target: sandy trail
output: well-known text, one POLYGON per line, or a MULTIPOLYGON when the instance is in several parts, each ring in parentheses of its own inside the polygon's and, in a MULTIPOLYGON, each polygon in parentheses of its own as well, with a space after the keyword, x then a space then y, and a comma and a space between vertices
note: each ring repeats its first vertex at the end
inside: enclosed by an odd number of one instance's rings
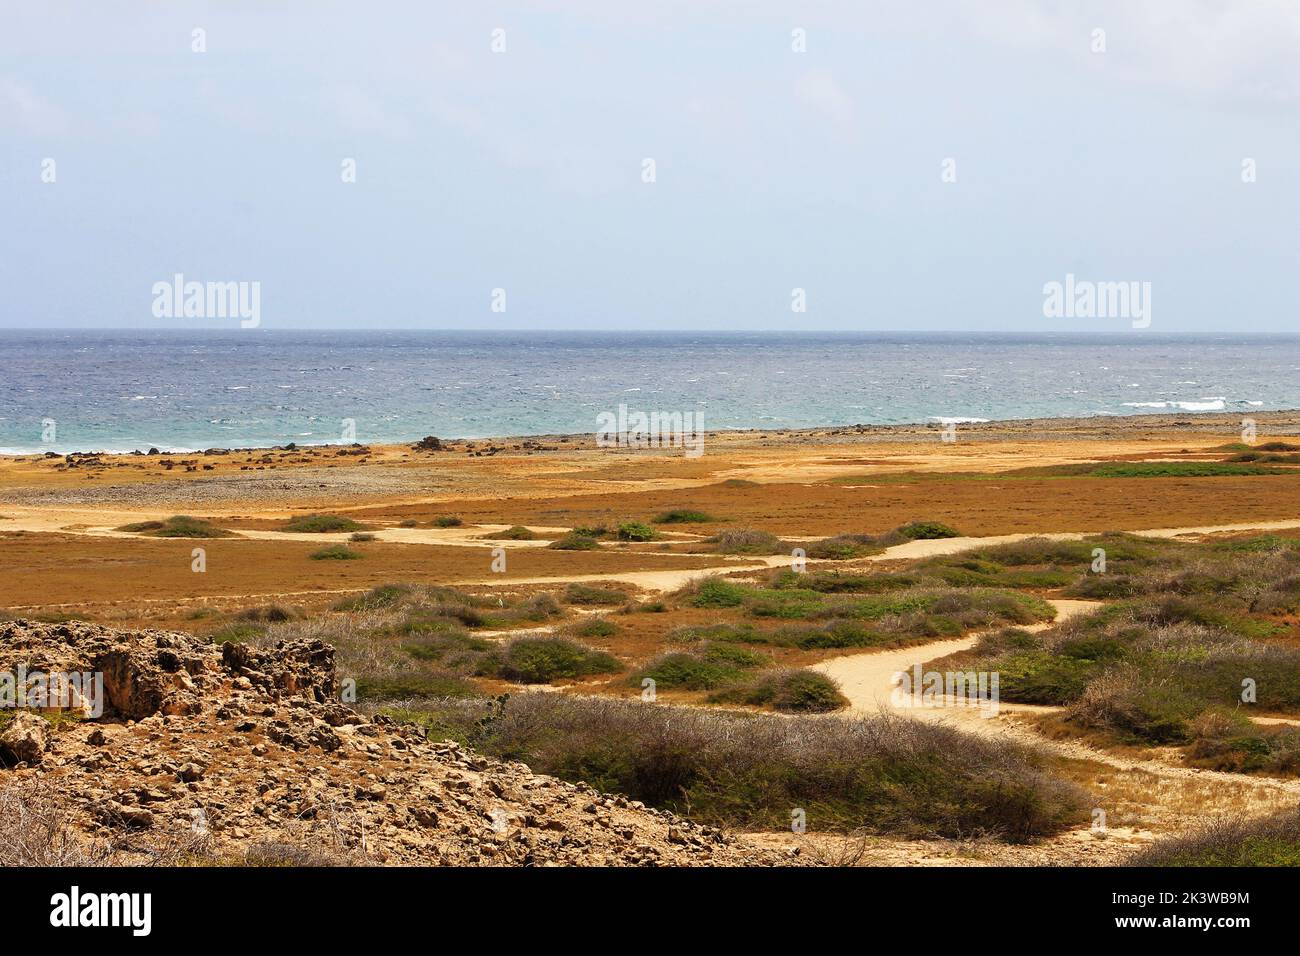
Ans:
MULTIPOLYGON (((474 586, 624 582, 654 593, 672 592, 708 575, 791 566, 793 558, 787 554, 736 560, 723 559, 714 567, 690 569, 635 571, 546 576, 458 580, 453 583, 474 586)), ((36 533, 63 533, 139 540, 140 535, 114 530, 122 524, 144 519, 141 513, 31 509, 10 509, 0 530, 36 533), (78 519, 92 517, 102 523, 107 515, 113 515, 114 524, 77 524, 78 519)), ((498 546, 507 548, 546 547, 552 539, 521 541, 485 539, 481 536, 505 530, 507 525, 477 525, 445 529, 417 529, 389 528, 372 531, 378 541, 422 545, 456 546, 480 549, 498 546)), ((858 560, 874 562, 942 556, 974 548, 1040 537, 1056 540, 1078 540, 1094 533, 1062 532, 916 540, 890 547, 882 553, 858 560)), ((1155 529, 1129 532, 1136 535, 1171 538, 1179 536, 1274 530, 1300 526, 1299 519, 1212 526, 1155 529)), ((348 541, 349 534, 296 533, 244 528, 238 533, 248 540, 297 540, 327 543, 348 541)), ((354 593, 363 587, 296 592, 279 591, 226 595, 222 598, 273 598, 318 593, 354 593)), ((935 652, 930 659, 963 649, 962 644, 975 638, 929 645, 935 652), (942 651, 951 643, 952 650, 942 651)), ((647 558, 701 557, 683 552, 643 551, 647 558)), ((538 528, 531 530, 560 537, 569 528, 538 528)), ((136 603, 161 603, 170 599, 140 599, 136 603)), ((14 605, 14 607, 55 607, 67 605, 14 605)), ((1067 606, 1074 602, 1057 602, 1067 606)))
MULTIPOLYGON (((1044 747, 1062 757, 1099 762, 1124 771, 1139 771, 1163 778, 1220 782, 1269 792, 1274 795, 1300 795, 1300 780, 1284 780, 1179 766, 1156 759, 1133 758, 1109 753, 1076 741, 1047 739, 1016 720, 1014 716, 1058 712, 1057 707, 1000 703, 996 716, 984 716, 987 712, 977 708, 956 706, 896 708, 891 701, 895 674, 974 646, 981 634, 974 634, 961 639, 881 652, 871 652, 834 658, 811 667, 836 679, 851 706, 841 714, 895 712, 920 720, 952 723, 969 732, 1009 737, 1027 745, 1044 747)), ((1056 620, 1023 628, 1037 632, 1101 606, 1103 602, 1072 600, 1050 600, 1058 612, 1056 620)), ((1255 718, 1260 723, 1292 722, 1284 718, 1255 718)))
MULTIPOLYGON (((811 667, 835 679, 850 702, 850 711, 877 713, 882 710, 894 710, 891 700, 894 674, 909 671, 913 666, 973 648, 984 632, 979 632, 962 638, 893 650, 854 654, 830 659, 811 667)), ((1033 631, 1044 630, 1072 617, 1100 608, 1103 603, 1093 601, 1054 599, 1049 602, 1058 610, 1055 620, 1024 626, 1022 630, 1033 631)), ((944 707, 940 708, 905 708, 909 716, 930 720, 945 718, 973 718, 983 723, 993 723, 997 719, 979 716, 984 712, 971 708, 944 707)), ((999 704, 1000 711, 1051 711, 1057 708, 1010 704, 999 704)))
MULTIPOLYGON (((168 515, 155 512, 129 511, 107 511, 101 508, 45 508, 25 506, 6 506, 4 522, 0 522, 0 530, 36 533, 59 533, 132 539, 140 535, 115 530, 123 525, 150 520, 164 520, 168 515)), ((417 528, 379 527, 369 532, 380 542, 468 547, 501 546, 509 548, 542 548, 570 531, 569 527, 530 525, 530 530, 539 535, 538 539, 521 541, 483 538, 509 528, 503 524, 480 524, 450 528, 417 528)), ((1049 532, 916 540, 897 545, 864 560, 871 561, 924 558, 951 554, 972 548, 995 545, 1039 537, 1055 540, 1079 540, 1098 532, 1049 532)), ((1276 530, 1300 526, 1300 518, 1221 525, 1147 529, 1127 532, 1136 535, 1166 538, 1240 532, 1276 530)), ((237 529, 235 537, 223 540, 295 540, 334 543, 347 541, 349 533, 306 533, 259 529, 237 529)), ((691 540, 699 537, 685 532, 670 532, 670 539, 691 540)), ((813 537, 786 536, 792 541, 817 540, 813 537)), ((646 552, 669 556, 674 552, 646 552)))
MULTIPOLYGON (((1016 542, 1034 538, 1045 538, 1051 540, 1079 540, 1096 535, 1098 532, 1053 532, 1049 533, 1024 533, 979 537, 961 537, 915 540, 889 548, 886 552, 864 559, 870 561, 925 558, 948 555, 973 548, 1016 542)), ((1145 537, 1171 538, 1241 532, 1281 530, 1300 526, 1300 518, 1278 521, 1263 521, 1229 525, 1165 528, 1131 531, 1126 533, 1145 537)))

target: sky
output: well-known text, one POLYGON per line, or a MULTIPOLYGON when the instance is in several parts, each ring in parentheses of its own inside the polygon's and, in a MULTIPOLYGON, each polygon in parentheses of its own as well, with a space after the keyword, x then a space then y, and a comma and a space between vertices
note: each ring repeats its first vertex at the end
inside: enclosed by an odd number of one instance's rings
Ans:
POLYGON ((1297 214, 1300 207, 1300 5, 1288 0, 1104 0, 1083 4, 1029 0, 802 3, 706 0, 485 2, 266 0, 0 3, 0 328, 237 328, 237 317, 158 314, 157 282, 258 283, 258 328, 786 330, 1167 333, 1300 332, 1297 214), (1150 283, 1148 326, 1114 315, 1045 316, 1045 285, 1081 281, 1150 283))

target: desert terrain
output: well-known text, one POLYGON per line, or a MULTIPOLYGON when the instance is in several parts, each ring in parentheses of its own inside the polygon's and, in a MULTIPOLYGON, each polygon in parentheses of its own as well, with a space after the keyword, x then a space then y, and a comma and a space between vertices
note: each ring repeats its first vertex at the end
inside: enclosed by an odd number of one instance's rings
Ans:
POLYGON ((103 721, 59 720, 0 745, 10 785, 72 795, 62 818, 106 857, 134 862, 154 851, 247 862, 275 847, 318 843, 326 820, 341 863, 1080 865, 1126 863, 1225 820, 1268 819, 1298 806, 1300 651, 1300 413, 1257 413, 1258 434, 1243 441, 1240 418, 1217 414, 962 424, 950 442, 936 425, 710 433, 699 458, 671 449, 598 448, 588 435, 374 445, 7 457, 0 461, 0 606, 8 618, 5 660, 24 664, 22 648, 89 666, 118 643, 136 672, 163 688, 152 705, 120 706, 103 721), (638 778, 597 739, 576 756, 552 737, 582 738, 596 724, 711 753, 721 736, 775 735, 663 789, 638 778), (894 675, 933 664, 1001 673, 1003 696, 995 716, 962 706, 900 707, 894 675), (846 738, 874 757, 851 789, 829 780, 801 789, 809 760, 845 760, 846 738), (1220 682, 1172 703, 1155 694, 1193 661, 1213 661, 1220 682), (162 645, 194 661, 185 704, 165 706, 171 683, 150 655, 162 645), (782 756, 783 792, 751 793, 762 749, 782 756), (944 770, 900 774, 902 739, 944 770), (1259 683, 1259 699, 1244 709, 1222 694, 1244 678, 1259 683), (202 848, 177 838, 197 811, 208 821, 202 848), (449 808, 437 813, 410 796, 420 786, 449 808), (453 799, 460 779, 472 776, 476 803, 453 799))

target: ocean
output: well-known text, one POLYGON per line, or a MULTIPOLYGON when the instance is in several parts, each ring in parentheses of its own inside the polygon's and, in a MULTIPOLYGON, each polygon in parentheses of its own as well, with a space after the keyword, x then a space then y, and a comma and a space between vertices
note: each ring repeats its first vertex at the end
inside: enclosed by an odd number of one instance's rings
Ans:
POLYGON ((1300 336, 1195 337, 861 333, 637 333, 414 331, 290 331, 243 329, 217 332, 94 331, 0 331, 0 452, 186 450, 221 447, 408 441, 432 434, 443 438, 595 432, 599 415, 625 405, 630 411, 695 413, 708 430, 1145 414, 1155 412, 1249 412, 1300 407, 1300 336))

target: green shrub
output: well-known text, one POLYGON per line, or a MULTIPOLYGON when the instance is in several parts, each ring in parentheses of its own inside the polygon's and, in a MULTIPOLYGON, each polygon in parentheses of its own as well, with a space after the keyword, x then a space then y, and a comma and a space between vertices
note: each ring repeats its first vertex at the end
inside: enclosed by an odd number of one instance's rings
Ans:
POLYGON ((564 597, 565 602, 572 605, 621 605, 627 602, 628 594, 620 589, 606 588, 575 582, 569 584, 565 590, 564 597))
POLYGON ((880 553, 886 548, 875 536, 862 534, 843 534, 807 543, 803 545, 807 557, 820 560, 846 560, 880 553))
POLYGON ((348 548, 344 545, 336 544, 313 552, 309 557, 313 560, 356 560, 364 557, 361 553, 348 548))
POLYGON ((775 554, 786 550, 783 542, 776 536, 768 532, 750 529, 729 529, 708 538, 707 542, 713 545, 716 552, 722 554, 749 554, 762 555, 775 554))
POLYGON ((349 518, 331 514, 310 514, 291 518, 280 527, 282 531, 298 533, 324 533, 347 532, 365 530, 364 526, 349 518))
POLYGON ((676 509, 661 513, 651 520, 657 524, 711 523, 716 522, 718 519, 707 513, 701 511, 686 509, 676 509))
POLYGON ((615 672, 622 669, 621 663, 611 655, 559 637, 525 637, 514 640, 506 647, 499 674, 505 679, 528 684, 540 684, 562 679, 572 679, 593 674, 615 672))
POLYGON ((654 540, 657 536, 654 530, 646 524, 633 521, 620 523, 617 529, 616 535, 619 540, 637 542, 644 542, 654 540))
POLYGON ((659 689, 709 690, 718 688, 742 678, 746 669, 757 664, 743 665, 714 656, 707 657, 699 653, 679 651, 664 654, 649 663, 628 679, 635 686, 641 686, 643 679, 652 678, 659 689))
POLYGON ((817 671, 796 669, 765 672, 751 683, 717 692, 709 697, 711 703, 741 703, 757 706, 770 706, 779 712, 794 713, 826 713, 846 707, 849 703, 833 679, 817 671))
POLYGON ((743 586, 719 577, 707 577, 693 586, 693 594, 689 603, 696 607, 720 608, 741 606, 750 590, 743 586))
POLYGON ((534 540, 537 536, 533 531, 526 527, 516 525, 502 531, 486 535, 485 538, 495 540, 534 540))
POLYGON ((599 549, 600 545, 595 537, 574 533, 570 533, 548 544, 549 549, 573 551, 586 551, 599 549))
POLYGON ((232 537, 233 533, 214 525, 208 520, 182 515, 176 515, 162 521, 149 521, 130 524, 119 527, 118 531, 144 534, 148 536, 168 538, 211 538, 232 537))
POLYGON ((935 521, 913 521, 896 529, 898 534, 910 540, 925 539, 937 539, 959 537, 961 533, 946 524, 935 521))
POLYGON ((592 617, 575 625, 572 632, 580 637, 591 638, 602 638, 611 636, 618 632, 619 628, 612 622, 602 617, 592 617))
POLYGON ((459 527, 463 525, 463 521, 460 517, 449 515, 442 515, 434 518, 431 523, 434 527, 443 528, 459 527))

